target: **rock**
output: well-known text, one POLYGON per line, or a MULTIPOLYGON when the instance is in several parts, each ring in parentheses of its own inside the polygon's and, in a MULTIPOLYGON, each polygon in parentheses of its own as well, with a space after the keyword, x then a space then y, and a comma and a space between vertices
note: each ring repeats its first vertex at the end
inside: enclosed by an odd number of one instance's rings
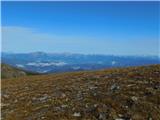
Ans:
POLYGON ((68 105, 61 105, 62 108, 64 108, 68 107, 68 105))
POLYGON ((9 98, 9 95, 5 94, 2 96, 7 99, 9 98))
POLYGON ((97 106, 99 105, 95 104, 90 106, 86 104, 85 108, 86 106, 86 112, 89 113, 93 113, 94 114, 97 110, 97 106))
POLYGON ((48 98, 48 95, 46 93, 44 96, 39 98, 39 99, 41 102, 45 102, 48 98))
POLYGON ((66 97, 66 94, 62 93, 61 97, 64 98, 66 97))
POLYGON ((157 90, 160 89, 160 83, 155 83, 153 86, 153 88, 157 90))
POLYGON ((41 119, 45 119, 44 115, 43 117, 42 115, 41 119))
POLYGON ((124 106, 124 108, 128 109, 128 106, 124 106))
POLYGON ((7 104, 1 103, 1 107, 7 107, 11 104, 7 104))
POLYGON ((81 117, 81 113, 80 112, 76 112, 72 115, 75 117, 81 117))
POLYGON ((97 95, 97 93, 93 93, 93 96, 96 97, 97 95))
POLYGON ((115 91, 120 89, 120 88, 117 84, 113 84, 110 89, 111 91, 115 91))
POLYGON ((108 119, 109 115, 109 107, 107 105, 103 104, 99 105, 94 105, 97 107, 98 113, 98 120, 104 120, 108 119))
POLYGON ((27 90, 29 90, 29 87, 27 86, 24 88, 27 90))
POLYGON ((97 87, 95 86, 90 86, 89 89, 92 90, 97 89, 97 87))
POLYGON ((114 120, 126 120, 122 118, 121 118, 117 118, 114 120))
MULTIPOLYGON (((65 98, 66 96, 66 94, 59 90, 55 90, 52 95, 52 97, 53 97, 56 98, 54 97, 59 98, 65 98)), ((58 89, 58 88, 57 87, 57 89, 58 89)))
POLYGON ((119 117, 123 117, 123 115, 122 114, 118 114, 119 117))
POLYGON ((54 107, 54 111, 61 111, 61 108, 59 107, 54 107))
POLYGON ((108 79, 110 77, 107 75, 103 77, 106 79, 108 79))
POLYGON ((17 103, 19 101, 16 99, 15 98, 14 103, 17 103))
POLYGON ((37 98, 36 97, 32 97, 32 99, 34 102, 37 98))
POLYGON ((132 96, 131 98, 135 103, 138 99, 138 98, 134 96, 132 96))
POLYGON ((134 84, 131 84, 127 85, 127 87, 131 87, 136 85, 134 84))
POLYGON ((99 104, 94 104, 95 109, 98 105, 99 104))
POLYGON ((99 113, 99 115, 98 119, 101 120, 107 120, 106 117, 106 113, 99 113))
POLYGON ((33 110, 33 111, 42 110, 47 111, 49 106, 50 105, 45 104, 45 105, 38 106, 34 109, 33 110))
POLYGON ((121 118, 118 119, 127 120, 131 120, 131 116, 127 114, 123 114, 125 115, 117 115, 121 118))

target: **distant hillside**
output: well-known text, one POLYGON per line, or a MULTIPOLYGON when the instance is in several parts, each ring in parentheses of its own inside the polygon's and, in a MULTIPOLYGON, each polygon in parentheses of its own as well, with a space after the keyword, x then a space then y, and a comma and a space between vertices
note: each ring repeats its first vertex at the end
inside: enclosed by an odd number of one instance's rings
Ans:
POLYGON ((16 78, 22 76, 31 75, 35 75, 36 73, 29 72, 15 67, 5 64, 2 63, 1 66, 1 78, 11 78, 15 77, 16 78))
POLYGON ((90 71, 67 73, 51 75, 31 76, 15 78, 2 81, 2 87, 1 91, 2 95, 2 108, 1 110, 2 120, 160 120, 160 65, 152 65, 150 66, 134 67, 104 70, 98 71, 90 71))

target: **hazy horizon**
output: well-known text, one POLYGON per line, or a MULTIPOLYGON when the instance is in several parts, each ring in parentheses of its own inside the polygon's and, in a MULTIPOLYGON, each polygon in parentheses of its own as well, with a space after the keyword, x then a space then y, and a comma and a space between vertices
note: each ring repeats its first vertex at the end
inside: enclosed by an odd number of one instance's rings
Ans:
POLYGON ((160 52, 159 44, 160 46, 159 37, 159 6, 160 2, 141 2, 127 2, 129 1, 121 2, 106 2, 48 2, 12 2, 2 1, 2 52, 25 53, 40 51, 48 53, 67 53, 90 54, 115 55, 152 55, 156 56, 160 55, 159 50, 160 52))
POLYGON ((130 56, 134 56, 132 57, 136 56, 141 57, 146 57, 144 56, 148 57, 146 56, 150 57, 148 56, 153 57, 160 57, 160 55, 145 55, 147 54, 140 55, 136 54, 138 55, 134 54, 136 55, 131 55, 127 54, 129 55, 125 54, 127 55, 119 54, 120 55, 114 54, 105 54, 101 53, 103 54, 95 53, 81 53, 67 52, 52 52, 38 51, 24 52, 19 52, 5 51, 1 51, 1 54, 4 54, 2 53, 7 54, 29 54, 40 53, 44 54, 42 53, 47 54, 59 54, 74 55, 95 55, 110 56, 127 56, 125 57, 130 56))

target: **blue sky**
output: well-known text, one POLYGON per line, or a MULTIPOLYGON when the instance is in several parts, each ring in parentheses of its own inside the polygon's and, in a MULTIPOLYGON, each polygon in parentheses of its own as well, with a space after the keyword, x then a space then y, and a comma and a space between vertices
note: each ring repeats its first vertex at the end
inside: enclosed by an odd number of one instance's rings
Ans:
POLYGON ((124 2, 2 2, 2 51, 17 52, 31 52, 35 51, 54 52, 60 52, 82 53, 89 54, 103 54, 126 55, 158 55, 160 42, 159 44, 159 7, 160 3, 156 2, 129 2, 124 2))

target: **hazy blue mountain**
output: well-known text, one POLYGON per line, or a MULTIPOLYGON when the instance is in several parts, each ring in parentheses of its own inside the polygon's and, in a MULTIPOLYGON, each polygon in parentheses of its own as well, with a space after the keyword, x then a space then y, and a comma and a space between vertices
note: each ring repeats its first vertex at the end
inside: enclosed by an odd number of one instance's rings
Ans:
POLYGON ((62 54, 56 53, 50 53, 38 52, 34 52, 32 53, 2 53, 2 62, 16 67, 35 72, 46 73, 65 72, 70 71, 89 70, 103 69, 106 68, 119 67, 136 66, 143 65, 156 64, 160 64, 160 60, 158 56, 124 56, 104 55, 96 55, 89 54, 91 55, 78 54, 60 53, 62 54))

